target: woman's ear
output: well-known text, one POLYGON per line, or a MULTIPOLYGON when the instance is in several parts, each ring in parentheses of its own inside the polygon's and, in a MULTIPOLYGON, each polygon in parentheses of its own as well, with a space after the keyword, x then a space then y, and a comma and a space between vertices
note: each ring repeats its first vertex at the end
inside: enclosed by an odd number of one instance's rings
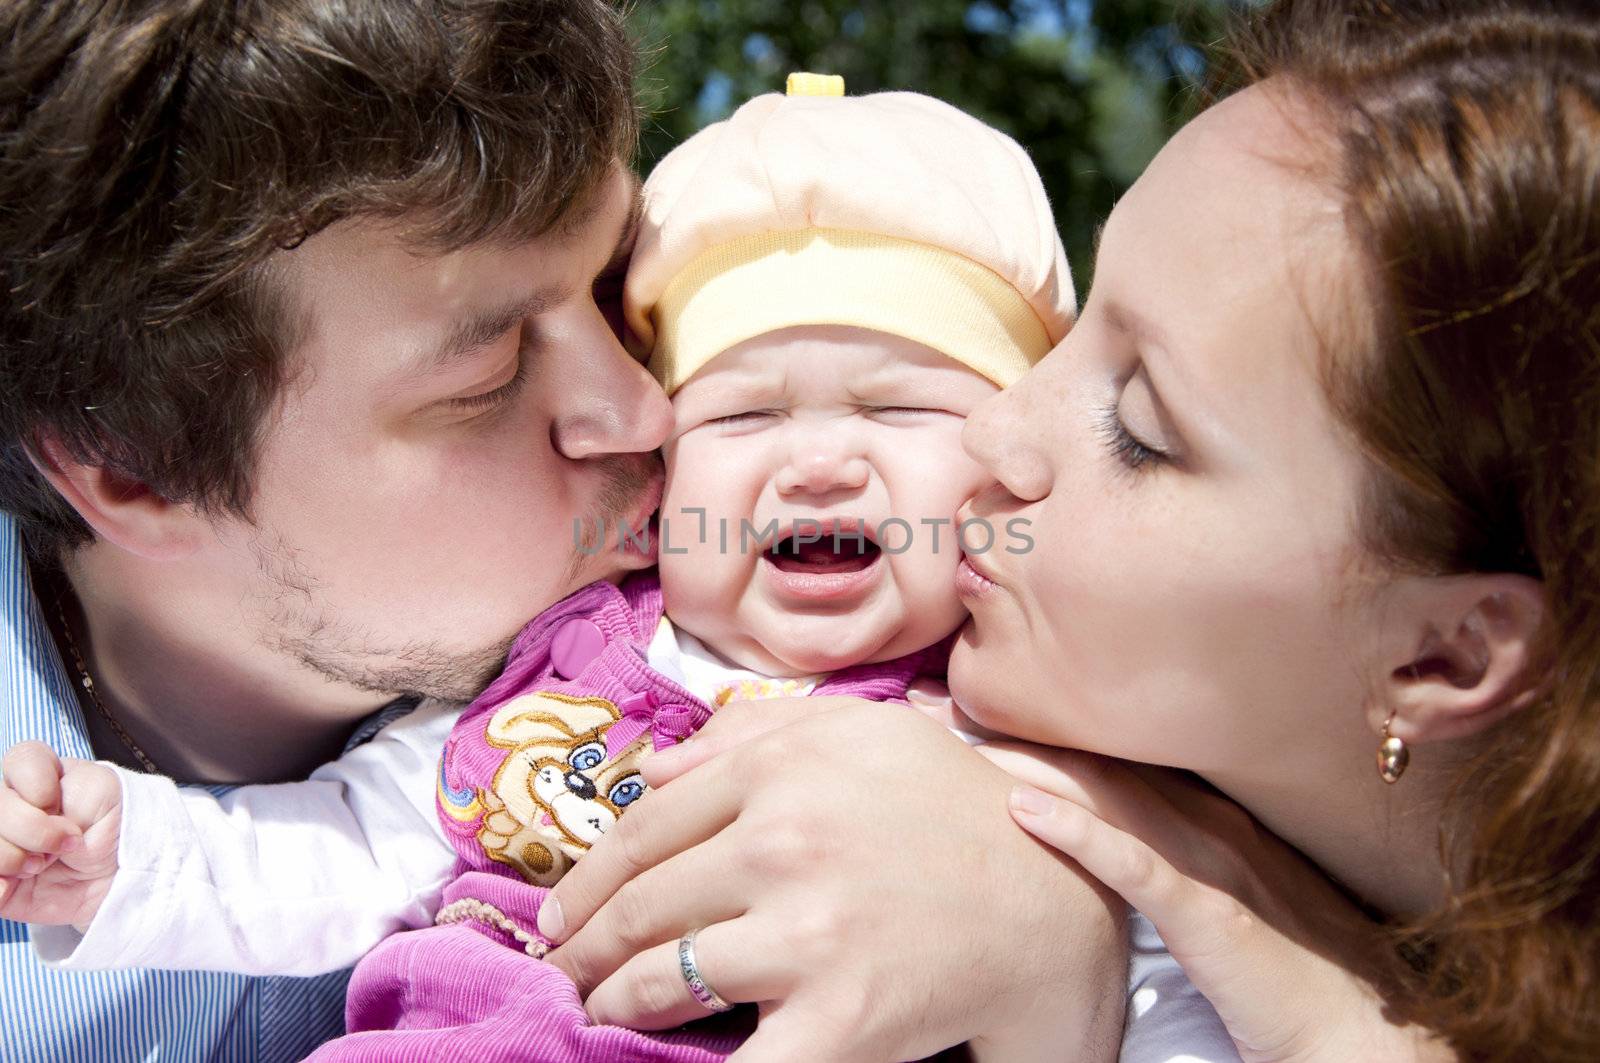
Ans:
POLYGON ((79 461, 55 438, 39 437, 28 455, 34 466, 101 539, 133 554, 154 560, 178 558, 193 552, 200 545, 203 522, 191 507, 168 501, 143 483, 125 477, 103 466, 79 461))
POLYGON ((1390 733, 1408 743, 1446 741, 1476 734, 1534 702, 1546 680, 1545 663, 1540 656, 1540 636, 1546 610, 1542 583, 1529 577, 1507 574, 1424 578, 1407 595, 1412 647, 1384 679, 1384 691, 1367 710, 1375 732, 1388 723, 1390 733))

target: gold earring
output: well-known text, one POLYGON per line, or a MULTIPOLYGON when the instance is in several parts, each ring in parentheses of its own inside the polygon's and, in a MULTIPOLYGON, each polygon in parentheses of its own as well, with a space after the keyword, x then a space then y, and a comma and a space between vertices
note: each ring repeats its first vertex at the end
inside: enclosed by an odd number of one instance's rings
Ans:
POLYGON ((1396 783, 1409 765, 1410 752, 1403 740, 1391 734, 1390 729, 1395 713, 1391 711, 1382 728, 1382 739, 1377 754, 1377 766, 1380 776, 1386 784, 1396 783))

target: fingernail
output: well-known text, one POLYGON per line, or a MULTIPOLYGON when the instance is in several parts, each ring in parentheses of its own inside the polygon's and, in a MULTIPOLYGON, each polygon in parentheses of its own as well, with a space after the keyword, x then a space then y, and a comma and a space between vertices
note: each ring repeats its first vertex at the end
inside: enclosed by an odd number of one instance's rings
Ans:
POLYGON ((21 873, 25 876, 31 876, 37 874, 46 865, 46 858, 39 855, 32 855, 26 858, 22 866, 21 873))
POLYGON ((83 840, 81 836, 74 835, 66 838, 61 845, 59 851, 64 854, 74 852, 80 850, 83 846, 83 840))
POLYGON ((1056 803, 1055 799, 1032 787, 1018 786, 1013 789, 1010 796, 1010 808, 1027 815, 1040 816, 1048 815, 1054 808, 1056 803))
POLYGON ((689 746, 692 739, 687 739, 676 744, 656 750, 643 760, 642 764, 647 780, 662 771, 670 772, 679 760, 686 756, 688 752, 685 747, 689 746))
POLYGON ((538 929, 542 935, 553 941, 559 942, 565 927, 565 922, 559 901, 552 896, 547 896, 537 913, 536 922, 538 929))
POLYGON ((695 740, 692 735, 670 745, 655 751, 654 756, 669 761, 682 755, 684 750, 695 740))

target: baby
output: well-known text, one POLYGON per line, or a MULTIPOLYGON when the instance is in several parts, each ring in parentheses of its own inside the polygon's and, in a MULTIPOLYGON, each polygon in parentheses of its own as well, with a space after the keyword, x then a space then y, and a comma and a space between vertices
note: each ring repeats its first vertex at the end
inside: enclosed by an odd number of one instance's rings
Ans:
MULTIPOLYGON (((539 615, 516 639, 503 673, 462 713, 426 704, 302 784, 241 788, 222 797, 123 772, 118 867, 100 903, 77 909, 74 928, 35 928, 40 953, 65 967, 162 966, 305 974, 342 967, 368 951, 351 981, 348 1036, 318 1053, 327 1060, 449 1056, 703 1060, 723 1058, 750 1028, 742 1012, 658 1034, 589 1025, 574 986, 549 963, 535 917, 546 890, 646 791, 637 767, 654 750, 686 738, 727 701, 828 693, 901 701, 914 679, 943 677, 949 637, 965 618, 953 585, 962 550, 1027 549, 1026 528, 954 527, 956 509, 988 481, 959 442, 965 415, 1043 356, 1069 329, 1074 309, 1067 265, 1038 176, 1017 144, 950 106, 910 93, 843 99, 839 80, 797 74, 787 96, 760 97, 674 151, 646 184, 644 222, 625 290, 628 327, 676 410, 657 525, 658 571, 585 587, 539 615)), ((698 974, 690 941, 679 951, 689 988, 711 1013, 728 1007, 698 974)), ((638 529, 578 527, 573 533, 593 545, 638 529)))

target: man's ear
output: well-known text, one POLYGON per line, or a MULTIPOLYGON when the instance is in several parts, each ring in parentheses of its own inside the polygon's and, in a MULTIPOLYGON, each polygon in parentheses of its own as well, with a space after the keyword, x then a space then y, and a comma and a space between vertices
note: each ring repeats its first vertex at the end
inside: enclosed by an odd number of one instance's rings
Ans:
POLYGON ((1475 735, 1535 701, 1546 680, 1547 663, 1540 656, 1540 633, 1546 613, 1543 584, 1529 577, 1507 574, 1423 578, 1407 597, 1411 648, 1385 678, 1382 694, 1368 708, 1369 723, 1379 732, 1391 713, 1390 733, 1408 743, 1444 741, 1475 735))
POLYGON ((185 556, 198 547, 203 523, 189 506, 173 503, 154 492, 148 485, 126 478, 102 466, 81 462, 53 437, 39 437, 28 455, 37 470, 78 513, 98 537, 130 553, 153 560, 169 559, 185 556))

